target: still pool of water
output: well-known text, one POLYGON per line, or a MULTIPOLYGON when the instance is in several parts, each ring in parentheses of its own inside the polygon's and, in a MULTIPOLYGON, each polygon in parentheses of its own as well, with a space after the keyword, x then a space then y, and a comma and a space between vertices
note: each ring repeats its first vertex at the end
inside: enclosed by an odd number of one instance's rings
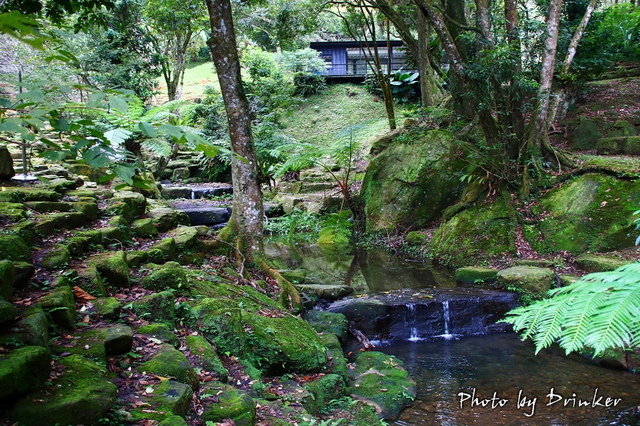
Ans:
POLYGON ((634 409, 640 405, 640 375, 600 367, 579 356, 564 356, 562 352, 549 349, 534 355, 533 345, 520 341, 516 334, 505 334, 471 337, 454 340, 439 339, 428 342, 398 342, 377 349, 386 353, 395 355, 405 362, 405 366, 418 385, 418 396, 414 404, 403 412, 398 420, 389 424, 400 426, 417 425, 492 425, 578 425, 640 425, 640 418, 634 409))

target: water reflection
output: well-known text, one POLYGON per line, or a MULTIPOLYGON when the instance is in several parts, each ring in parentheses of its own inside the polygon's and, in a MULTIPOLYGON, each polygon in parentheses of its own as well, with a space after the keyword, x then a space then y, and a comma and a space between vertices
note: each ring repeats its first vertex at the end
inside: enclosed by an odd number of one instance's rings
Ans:
POLYGON ((416 262, 401 258, 381 249, 354 249, 346 251, 327 250, 312 244, 300 244, 281 242, 272 239, 267 241, 265 248, 266 255, 282 269, 304 269, 307 273, 306 282, 316 284, 339 284, 351 286, 354 290, 354 294, 360 294, 379 293, 399 289, 452 288, 457 286, 449 271, 436 268, 430 265, 416 262))
POLYGON ((463 338, 459 340, 439 340, 418 343, 404 342, 381 348, 383 352, 393 354, 404 360, 406 367, 418 384, 418 401, 401 415, 394 425, 635 425, 640 424, 640 418, 628 410, 640 405, 640 376, 631 373, 602 368, 578 356, 565 356, 554 350, 543 351, 536 356, 531 345, 521 341, 513 334, 495 335, 463 338))

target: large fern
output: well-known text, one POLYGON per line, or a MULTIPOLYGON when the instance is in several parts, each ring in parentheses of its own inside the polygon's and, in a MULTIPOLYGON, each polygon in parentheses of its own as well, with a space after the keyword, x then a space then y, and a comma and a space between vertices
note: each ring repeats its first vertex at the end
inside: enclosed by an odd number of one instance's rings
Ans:
POLYGON ((509 312, 503 321, 511 323, 524 339, 531 338, 536 346, 536 353, 556 342, 568 353, 587 350, 598 356, 608 349, 637 349, 640 345, 640 261, 619 268, 613 271, 588 274, 569 286, 549 291, 549 298, 537 302, 529 306, 517 308, 509 312))

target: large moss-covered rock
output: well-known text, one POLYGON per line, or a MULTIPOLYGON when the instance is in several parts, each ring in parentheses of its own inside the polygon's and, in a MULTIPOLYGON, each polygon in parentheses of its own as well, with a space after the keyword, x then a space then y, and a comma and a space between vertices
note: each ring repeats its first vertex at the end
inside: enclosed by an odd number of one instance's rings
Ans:
POLYGON ((141 319, 148 320, 152 320, 156 322, 163 322, 173 327, 175 322, 175 299, 176 297, 172 291, 162 291, 144 297, 132 303, 131 306, 132 311, 141 319))
POLYGON ((141 280, 141 285, 145 288, 157 291, 172 289, 179 289, 186 290, 189 284, 188 278, 184 268, 179 263, 172 261, 166 263, 154 270, 147 276, 141 280))
POLYGON ((481 204, 460 212, 444 223, 437 229, 431 241, 432 255, 435 260, 451 266, 466 266, 469 262, 480 263, 489 258, 496 258, 515 253, 515 245, 516 227, 515 210, 500 198, 492 202, 481 204))
POLYGON ((158 231, 155 225, 151 219, 145 218, 147 219, 139 219, 134 221, 131 227, 131 231, 134 236, 143 238, 154 237, 158 235, 158 231))
POLYGON ((497 280, 500 286, 507 289, 531 295, 535 297, 541 297, 551 288, 554 283, 554 273, 551 269, 528 266, 515 266, 500 271, 497 275, 497 280))
POLYGON ((38 307, 31 307, 22 312, 22 319, 17 324, 15 328, 15 338, 27 345, 32 345, 37 346, 48 347, 49 343, 49 321, 43 309, 38 307))
POLYGON ((20 396, 43 384, 49 376, 50 368, 51 355, 48 349, 40 346, 27 346, 15 350, 7 354, 0 354, 0 401, 6 398, 12 398, 20 396))
POLYGON ((48 294, 41 297, 38 301, 38 303, 57 326, 65 329, 69 329, 73 328, 76 322, 76 317, 75 302, 71 287, 67 286, 60 286, 48 294))
POLYGON ((640 180, 618 179, 614 177, 598 174, 587 174, 578 177, 551 191, 542 198, 534 212, 543 217, 536 225, 525 227, 525 236, 533 248, 540 252, 568 251, 574 253, 593 251, 605 252, 632 247, 636 239, 634 220, 634 213, 640 204, 640 180))
POLYGON ((193 394, 193 389, 188 385, 175 380, 163 380, 158 383, 149 385, 140 399, 143 404, 132 411, 132 417, 137 420, 164 420, 177 415, 183 417, 187 415, 193 394))
POLYGON ((0 300, 3 299, 9 300, 11 297, 13 292, 16 279, 16 275, 14 265, 10 260, 0 260, 0 300))
POLYGON ((176 335, 172 332, 172 328, 170 328, 167 324, 162 322, 152 323, 139 327, 138 334, 146 335, 151 338, 161 342, 170 344, 175 347, 179 347, 179 341, 176 335))
POLYGON ((631 263, 631 261, 614 256, 609 256, 588 254, 584 254, 576 257, 576 264, 582 269, 590 273, 612 271, 626 264, 631 263))
MULTIPOLYGON (((118 213, 124 215, 129 221, 144 214, 147 206, 147 200, 141 193, 130 191, 117 191, 110 200, 111 205, 119 206, 119 203, 123 203, 129 208, 123 208, 127 213, 118 213)), ((113 210, 117 212, 117 208, 113 210)))
POLYGON ((198 387, 198 376, 188 360, 184 354, 176 349, 172 346, 164 343, 157 352, 147 361, 141 364, 138 368, 139 371, 143 371, 166 377, 171 377, 180 382, 188 385, 195 389, 198 387))
POLYGON ((190 220, 188 215, 184 212, 165 207, 159 207, 149 211, 147 215, 153 222, 156 226, 159 232, 166 232, 181 225, 186 226, 190 225, 190 220))
POLYGON ((13 320, 16 316, 18 312, 16 307, 11 303, 5 300, 0 299, 0 327, 13 320))
POLYGON ((18 222, 28 217, 24 204, 18 203, 4 202, 0 202, 0 220, 4 221, 13 222, 18 222))
POLYGON ((29 248, 23 239, 16 235, 0 235, 0 259, 18 261, 28 261, 30 252, 29 248))
MULTIPOLYGON (((126 252, 122 251, 100 254, 91 259, 88 263, 91 265, 98 288, 105 288, 108 286, 116 289, 130 287, 129 268, 126 257, 126 252)), ((106 294, 99 294, 102 296, 106 296, 106 294)))
POLYGON ((318 333, 331 333, 336 335, 342 342, 346 342, 347 335, 349 328, 348 320, 344 314, 317 310, 312 310, 304 313, 304 319, 311 324, 311 325, 318 333))
POLYGON ((28 201, 56 201, 61 198, 61 194, 55 191, 40 188, 28 187, 5 187, 0 193, 0 201, 5 201, 17 203, 28 201))
POLYGON ((457 200, 464 188, 464 184, 459 179, 466 164, 461 160, 458 151, 462 145, 454 141, 453 136, 446 132, 438 130, 427 130, 416 128, 396 136, 392 143, 371 161, 364 178, 362 190, 368 230, 381 230, 412 227, 417 228, 423 227, 440 217, 443 210, 457 200))
MULTIPOLYGON (((207 338, 214 343, 221 352, 229 353, 248 360, 265 372, 276 374, 284 371, 301 372, 318 371, 327 361, 325 348, 319 340, 317 334, 309 324, 285 311, 275 302, 256 290, 249 287, 239 287, 222 283, 209 285, 209 297, 197 302, 192 310, 198 327, 207 338)), ((198 291, 205 292, 204 287, 198 291)))
POLYGON ((11 419, 24 426, 87 425, 96 424, 112 407, 116 400, 117 388, 107 377, 107 370, 79 355, 72 355, 59 360, 65 371, 53 380, 52 385, 30 393, 16 404, 11 412, 11 419))
POLYGON ((416 384, 409 376, 408 372, 404 369, 402 361, 394 356, 374 351, 361 353, 356 360, 356 367, 352 372, 353 381, 348 391, 352 397, 359 399, 373 406, 380 417, 384 419, 395 419, 405 407, 411 404, 417 395, 416 384))
POLYGON ((220 422, 226 419, 231 419, 236 426, 254 426, 256 418, 256 403, 247 393, 243 391, 222 383, 213 381, 205 384, 201 393, 201 400, 204 406, 204 410, 201 415, 201 419, 208 422, 220 422))
POLYGON ((472 283, 485 282, 490 282, 495 281, 497 275, 499 271, 496 269, 484 267, 476 266, 472 266, 466 267, 459 268, 455 270, 455 278, 457 282, 468 284, 472 283))
POLYGON ((309 413, 316 414, 327 407, 330 401, 340 399, 345 395, 346 389, 344 380, 339 374, 328 374, 327 375, 321 376, 315 380, 307 383, 303 386, 312 396, 311 398, 307 398, 303 401, 303 405, 309 413))
POLYGON ((214 347, 203 336, 197 335, 190 335, 185 337, 185 342, 197 366, 207 371, 215 374, 219 381, 224 382, 228 381, 228 371, 221 362, 214 347))
POLYGON ((87 221, 86 217, 81 212, 62 212, 60 213, 48 213, 45 218, 39 218, 39 219, 35 226, 37 233, 42 236, 48 236, 58 232, 63 229, 72 229, 77 228, 85 224, 87 221))
POLYGON ((50 250, 46 252, 42 259, 42 266, 48 269, 58 269, 66 267, 71 259, 71 254, 69 250, 66 246, 62 244, 54 245, 50 250))

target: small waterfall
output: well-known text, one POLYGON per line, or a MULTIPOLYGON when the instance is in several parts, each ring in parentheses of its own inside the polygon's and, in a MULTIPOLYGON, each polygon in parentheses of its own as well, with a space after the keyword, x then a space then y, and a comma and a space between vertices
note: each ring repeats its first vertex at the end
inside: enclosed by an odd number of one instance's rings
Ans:
POLYGON ((194 190, 192 188, 191 190, 191 199, 196 199, 196 194, 194 190))
POLYGON ((410 332, 408 340, 413 342, 423 340, 419 337, 418 332, 416 310, 416 306, 412 302, 407 304, 408 311, 407 320, 407 324, 410 332))
POLYGON ((449 301, 445 299, 442 303, 443 313, 444 332, 445 333, 438 337, 442 337, 448 340, 453 338, 456 336, 452 334, 450 334, 449 327, 450 320, 449 301))

